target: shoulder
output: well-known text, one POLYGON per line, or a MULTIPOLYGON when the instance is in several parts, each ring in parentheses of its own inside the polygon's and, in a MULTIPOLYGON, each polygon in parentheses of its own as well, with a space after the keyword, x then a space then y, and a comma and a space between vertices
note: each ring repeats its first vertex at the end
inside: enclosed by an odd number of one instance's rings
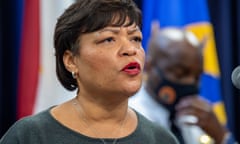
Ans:
POLYGON ((16 121, 11 128, 18 128, 19 130, 23 130, 33 128, 41 127, 41 125, 42 125, 46 122, 47 122, 50 116, 50 114, 49 110, 45 110, 47 111, 44 111, 34 115, 28 116, 25 117, 20 119, 21 120, 16 121))
POLYGON ((43 126, 45 125, 48 120, 47 120, 50 115, 49 110, 47 110, 35 115, 25 117, 15 122, 4 135, 1 139, 0 142, 0 144, 2 143, 6 144, 10 144, 21 143, 19 142, 24 141, 25 138, 28 139, 32 137, 35 137, 39 135, 39 131, 41 131, 42 127, 43 126))
POLYGON ((161 126, 160 125, 149 120, 142 115, 140 113, 136 112, 138 117, 139 123, 139 129, 144 130, 145 135, 148 135, 148 137, 152 137, 152 139, 155 139, 157 141, 161 141, 161 143, 166 144, 164 143, 178 144, 178 143, 174 135, 167 129, 161 126))
POLYGON ((50 109, 43 111, 37 114, 25 117, 17 121, 14 125, 15 126, 20 128, 23 129, 35 128, 39 127, 39 128, 44 125, 48 122, 50 121, 48 120, 52 118, 50 114, 50 109))

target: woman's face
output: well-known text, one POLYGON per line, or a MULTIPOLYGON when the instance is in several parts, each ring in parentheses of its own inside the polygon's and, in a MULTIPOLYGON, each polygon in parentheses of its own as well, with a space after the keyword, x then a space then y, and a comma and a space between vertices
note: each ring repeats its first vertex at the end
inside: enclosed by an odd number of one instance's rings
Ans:
POLYGON ((79 50, 79 56, 76 56, 75 60, 77 72, 77 76, 78 84, 80 89, 80 93, 102 94, 106 96, 108 95, 110 96, 119 94, 122 95, 130 96, 136 93, 139 89, 141 85, 142 79, 145 56, 144 50, 141 43, 142 39, 142 34, 139 28, 134 25, 126 27, 106 27, 98 31, 90 33, 84 34, 80 37, 79 50))

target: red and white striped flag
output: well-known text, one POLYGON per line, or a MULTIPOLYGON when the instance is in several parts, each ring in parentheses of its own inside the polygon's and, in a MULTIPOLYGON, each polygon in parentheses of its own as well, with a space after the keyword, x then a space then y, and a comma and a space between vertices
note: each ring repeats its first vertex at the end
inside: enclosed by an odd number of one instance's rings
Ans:
POLYGON ((18 87, 17 100, 17 114, 18 118, 33 114, 71 98, 75 95, 75 92, 69 92, 62 87, 57 79, 55 69, 55 60, 53 44, 53 38, 54 28, 58 18, 68 6, 74 2, 74 0, 25 0, 24 6, 23 19, 21 41, 20 54, 18 87))

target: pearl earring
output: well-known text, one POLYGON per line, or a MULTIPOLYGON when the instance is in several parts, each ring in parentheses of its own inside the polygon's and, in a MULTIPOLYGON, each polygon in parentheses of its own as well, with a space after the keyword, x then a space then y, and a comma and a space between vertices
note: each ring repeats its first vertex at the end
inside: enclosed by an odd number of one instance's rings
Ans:
POLYGON ((72 77, 75 79, 76 79, 76 75, 75 72, 70 72, 72 73, 72 77))

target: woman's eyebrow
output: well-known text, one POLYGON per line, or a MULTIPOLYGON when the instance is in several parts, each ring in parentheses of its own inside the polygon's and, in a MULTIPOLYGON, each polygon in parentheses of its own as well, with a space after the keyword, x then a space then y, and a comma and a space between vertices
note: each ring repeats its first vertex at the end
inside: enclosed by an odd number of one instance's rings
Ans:
POLYGON ((119 33, 120 29, 121 28, 105 28, 99 31, 99 33, 100 33, 108 31, 116 34, 119 33))
MULTIPOLYGON (((100 33, 108 31, 111 32, 115 34, 118 34, 119 33, 121 28, 105 28, 101 30, 98 32, 100 33)), ((130 34, 131 34, 137 31, 140 31, 139 27, 136 27, 132 28, 127 28, 127 33, 130 34)))
POLYGON ((135 28, 128 29, 127 33, 130 34, 132 34, 138 31, 140 32, 140 31, 139 27, 135 27, 135 28))

